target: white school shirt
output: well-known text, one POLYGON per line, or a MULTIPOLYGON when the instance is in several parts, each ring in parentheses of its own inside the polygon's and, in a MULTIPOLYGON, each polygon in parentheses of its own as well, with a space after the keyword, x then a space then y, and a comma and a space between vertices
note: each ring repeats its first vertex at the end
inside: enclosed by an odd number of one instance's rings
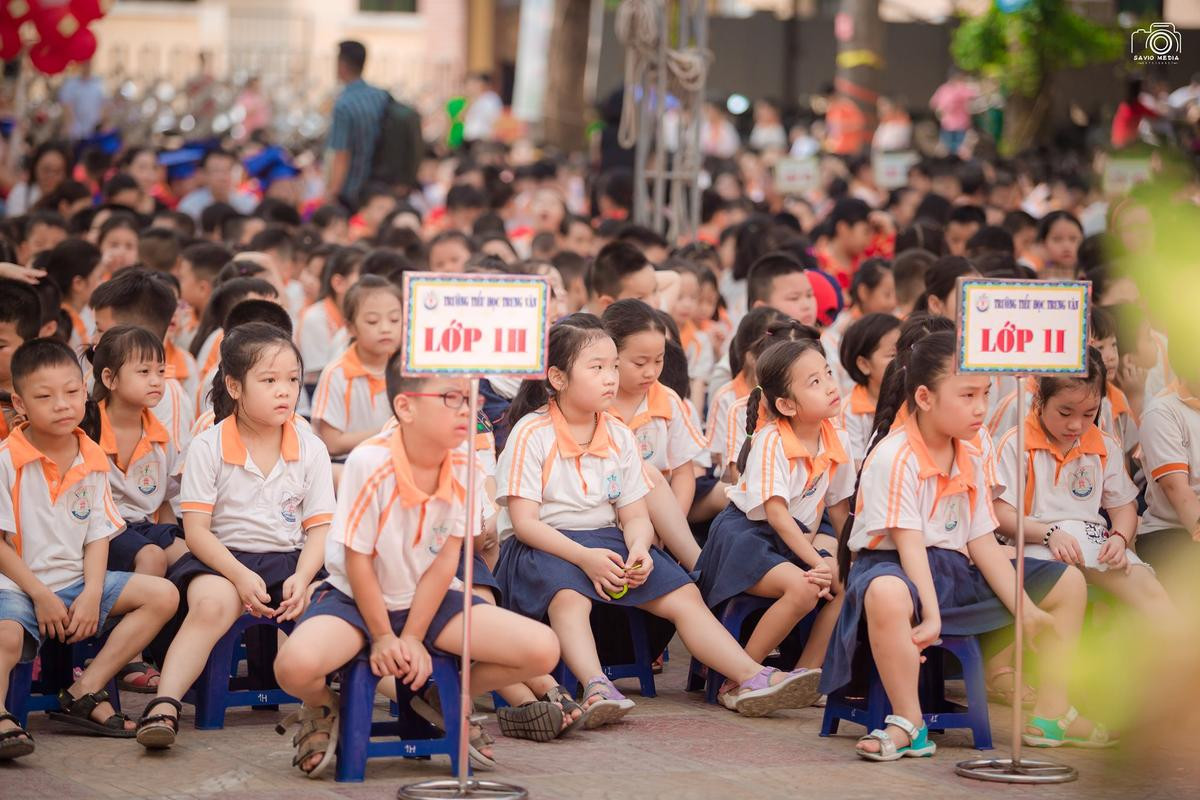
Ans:
POLYGON ((163 393, 159 402, 151 411, 163 426, 181 451, 186 451, 191 437, 190 431, 195 420, 195 411, 190 398, 185 393, 182 386, 176 379, 164 379, 163 393))
MULTIPOLYGON (((458 451, 448 452, 443 462, 436 491, 429 496, 415 485, 401 430, 398 426, 365 441, 352 450, 345 463, 339 487, 337 506, 327 543, 325 559, 330 584, 353 598, 346 567, 346 549, 370 556, 388 611, 409 609, 420 578, 432 564, 450 536, 464 538, 467 518, 466 486, 466 456, 458 451)), ((476 508, 482 516, 492 506, 478 480, 476 508)), ((462 582, 453 577, 449 588, 462 590, 462 582)))
POLYGON ((855 473, 848 452, 846 432, 837 430, 831 421, 825 419, 820 425, 820 443, 817 453, 813 454, 798 439, 787 421, 774 419, 754 435, 745 470, 738 484, 728 491, 729 499, 752 521, 766 520, 765 502, 772 497, 781 497, 787 502, 791 515, 810 531, 815 531, 819 523, 821 508, 834 505, 854 493, 855 473))
MULTIPOLYGON (((52 591, 65 589, 83 578, 83 554, 85 545, 111 537, 122 530, 125 524, 112 499, 108 481, 108 459, 98 445, 76 428, 79 451, 70 468, 62 475, 56 464, 37 449, 25 436, 26 424, 14 430, 0 445, 0 524, 0 531, 11 535, 8 541, 39 581, 52 591)), ((0 590, 22 591, 14 581, 0 573, 0 590)))
POLYGON ((314 395, 311 419, 322 421, 343 432, 368 430, 379 431, 387 421, 394 416, 388 399, 385 375, 373 373, 362 364, 356 345, 351 345, 323 369, 314 395))
MULTIPOLYGON (((193 439, 215 426, 215 414, 213 410, 209 409, 197 417, 191 429, 191 438, 193 439)), ((292 422, 298 429, 312 434, 311 424, 299 414, 294 414, 292 418, 292 422)))
POLYGON ((922 531, 926 546, 960 551, 971 541, 994 532, 997 526, 992 493, 987 488, 983 457, 975 446, 956 441, 954 462, 948 475, 932 460, 913 416, 897 429, 892 431, 869 455, 863 465, 853 527, 848 544, 851 551, 870 549, 896 549, 888 533, 892 528, 922 531))
POLYGON ((820 339, 830 369, 843 397, 850 393, 857 386, 842 364, 840 356, 840 347, 846 330, 854 321, 850 311, 844 310, 838 315, 833 324, 822 332, 820 339))
POLYGON ((748 396, 750 388, 740 373, 736 378, 724 384, 713 393, 708 414, 707 441, 716 476, 723 474, 725 464, 737 456, 730 456, 726 451, 729 434, 729 411, 737 399, 748 396))
POLYGON ((299 324, 296 331, 296 342, 301 354, 304 371, 310 373, 321 371, 349 346, 349 335, 347 331, 344 318, 336 302, 330 296, 312 304, 301 313, 299 324))
POLYGON ((1167 475, 1176 472, 1186 474, 1192 491, 1200 496, 1200 399, 1189 396, 1184 388, 1177 382, 1149 402, 1143 413, 1140 432, 1142 452, 1142 463, 1148 479, 1146 493, 1147 508, 1140 521, 1139 535, 1183 526, 1158 480, 1167 475))
POLYGON ((149 410, 143 410, 141 423, 142 433, 123 469, 117 462, 118 448, 116 436, 106 411, 106 402, 99 403, 100 426, 99 445, 111 464, 108 471, 111 494, 120 514, 128 522, 157 522, 156 514, 163 503, 176 497, 179 490, 179 477, 182 466, 182 455, 168 432, 149 410))
POLYGON ((1111 435, 1118 440, 1124 453, 1131 454, 1136 450, 1140 442, 1137 419, 1128 403, 1127 398, 1123 391, 1113 383, 1108 382, 1106 395, 1102 400, 1098 425, 1102 431, 1111 435))
POLYGON ((586 448, 577 443, 557 405, 553 403, 525 416, 514 426, 497 466, 497 501, 501 508, 498 524, 500 535, 505 538, 514 532, 507 509, 508 497, 524 498, 540 504, 540 520, 558 530, 592 530, 617 526, 617 509, 642 499, 652 488, 643 466, 634 435, 623 423, 605 412, 599 415, 592 441, 586 448))
MULTIPOLYGON (((1025 458, 1020 458, 1017 449, 1017 428, 1013 428, 998 442, 997 471, 1004 487, 999 498, 1031 518, 1046 523, 1079 521, 1101 526, 1107 525, 1099 510, 1115 508, 1136 500, 1139 491, 1126 472, 1120 442, 1092 424, 1064 456, 1049 440, 1035 412, 1029 412, 1024 423, 1025 458), (1024 498, 1017 496, 1017 480, 1021 469, 1025 470, 1024 498)), ((1133 531, 1122 531, 1128 537, 1133 531)))
MULTIPOLYGON (((707 470, 712 464, 710 455, 707 444, 707 436, 703 436, 704 448, 693 457, 692 462, 695 466, 702 470, 707 470)), ((683 398, 683 402, 687 412, 692 428, 698 431, 702 431, 703 427, 700 421, 699 415, 691 400, 687 398, 683 398)))
POLYGON ((711 339, 708 333, 700 330, 694 323, 689 321, 680 330, 681 342, 687 361, 689 379, 708 382, 715 364, 714 352, 711 339))
POLYGON ((86 349, 95 338, 95 320, 94 311, 89 305, 78 311, 64 301, 61 305, 62 310, 66 312, 71 322, 71 331, 68 340, 68 344, 75 353, 80 353, 86 349))
POLYGON ((182 511, 211 514, 210 530, 227 548, 249 552, 288 552, 302 548, 306 530, 331 522, 335 505, 330 459, 324 444, 314 435, 290 423, 284 425, 280 457, 267 475, 263 475, 249 454, 239 434, 235 418, 230 416, 195 439, 187 452, 180 495, 182 511))
MULTIPOLYGON (((203 375, 213 369, 220 359, 220 345, 224 335, 223 329, 217 328, 210 333, 201 346, 197 353, 196 360, 199 367, 199 373, 203 375)), ((203 391, 202 387, 197 391, 203 391)))
POLYGON ((876 401, 871 398, 866 387, 861 385, 854 385, 841 411, 839 422, 848 435, 850 453, 856 463, 860 463, 866 457, 866 451, 869 446, 873 427, 876 408, 876 401))
POLYGON ((165 343, 166 358, 165 373, 164 377, 179 381, 187 397, 197 397, 200 391, 201 381, 201 371, 196 359, 186 350, 176 345, 172 340, 168 339, 165 343))
POLYGON ((633 431, 641 458, 647 464, 666 474, 690 462, 706 449, 706 441, 700 430, 693 425, 691 417, 683 401, 676 392, 660 383, 654 382, 640 403, 633 418, 626 422, 615 409, 611 412, 633 431))

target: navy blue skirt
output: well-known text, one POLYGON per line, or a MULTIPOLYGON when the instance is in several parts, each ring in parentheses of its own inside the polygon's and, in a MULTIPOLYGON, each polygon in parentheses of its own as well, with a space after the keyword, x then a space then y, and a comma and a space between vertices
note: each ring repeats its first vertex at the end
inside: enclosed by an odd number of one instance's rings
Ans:
POLYGON ((133 572, 136 556, 144 547, 153 545, 165 550, 172 545, 177 538, 182 539, 185 534, 178 524, 142 522, 127 523, 124 531, 109 541, 107 571, 133 572))
MULTIPOLYGON (((804 570, 810 568, 791 549, 766 521, 752 521, 734 504, 730 503, 713 521, 706 541, 696 565, 699 576, 698 585, 706 603, 711 609, 752 587, 768 572, 781 563, 791 563, 804 570)), ((806 527, 798 522, 802 531, 808 532, 806 527)))
MULTIPOLYGON (((283 583, 294 574, 301 550, 262 553, 248 552, 230 549, 230 553, 239 562, 264 579, 270 598, 269 606, 276 607, 282 600, 283 583)), ((170 568, 167 576, 179 589, 181 611, 186 605, 186 592, 191 580, 201 575, 222 575, 191 553, 186 553, 170 568)), ((318 572, 316 579, 323 579, 326 574, 323 569, 318 572)))
MULTIPOLYGON (((309 607, 301 617, 298 624, 317 616, 327 615, 342 619, 363 633, 368 642, 363 651, 369 652, 370 632, 354 600, 328 582, 324 582, 316 589, 309 607)), ((463 611, 463 593, 452 589, 447 591, 428 627, 423 642, 428 647, 434 647, 434 643, 449 622, 463 611)), ((410 609, 388 611, 390 625, 397 636, 403 631, 410 609)), ((486 602, 473 596, 472 606, 486 602)))
MULTIPOLYGON (((481 555, 474 553, 473 562, 473 572, 472 579, 474 587, 484 587, 490 589, 494 593, 497 604, 500 604, 503 593, 499 583, 481 555)), ((455 576, 461 581, 464 579, 464 559, 460 556, 460 562, 455 576)))
MULTIPOLYGON (((990 587, 980 571, 961 552, 940 548, 927 548, 927 553, 942 622, 941 634, 954 636, 977 635, 1006 628, 1013 623, 1012 615, 990 587)), ((886 576, 899 577, 908 586, 918 621, 920 617, 920 603, 916 586, 903 571, 897 551, 891 550, 859 551, 849 571, 843 605, 825 658, 820 691, 829 694, 850 682, 854 660, 860 637, 866 638, 864 601, 867 588, 874 579, 886 576)), ((1034 602, 1040 602, 1056 584, 1067 566, 1062 562, 1025 558, 1025 591, 1034 602)))
MULTIPOLYGON (((644 585, 628 591, 620 598, 600 600, 591 581, 579 567, 552 554, 531 548, 512 537, 502 547, 496 574, 504 599, 504 607, 536 620, 544 620, 549 605, 555 594, 564 589, 574 590, 596 603, 635 607, 665 595, 692 582, 687 573, 661 549, 652 546, 650 553, 654 567, 644 585)), ((628 557, 628 549, 621 531, 614 527, 588 531, 562 531, 563 535, 586 547, 612 550, 624 559, 628 557)))

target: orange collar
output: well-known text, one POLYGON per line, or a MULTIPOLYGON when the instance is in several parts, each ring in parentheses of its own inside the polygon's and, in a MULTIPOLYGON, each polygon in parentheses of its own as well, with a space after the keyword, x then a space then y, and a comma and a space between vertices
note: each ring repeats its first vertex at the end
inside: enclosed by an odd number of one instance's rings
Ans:
POLYGON ((1107 397, 1111 404, 1114 423, 1121 415, 1128 415, 1136 423, 1138 422, 1137 418, 1129 404, 1125 393, 1113 383, 1107 383, 1107 397))
POLYGON ((803 461, 808 475, 805 488, 809 488, 828 470, 831 478, 839 465, 847 463, 848 457, 842 445, 832 422, 828 418, 820 422, 820 448, 816 455, 811 454, 795 434, 789 421, 781 418, 774 421, 784 449, 785 456, 790 463, 803 461))
POLYGON ((397 493, 402 506, 409 508, 424 504, 434 497, 451 504, 455 499, 464 500, 466 495, 465 489, 454 475, 453 452, 447 452, 441 464, 437 487, 433 495, 429 495, 417 487, 413 478, 412 469, 403 441, 402 427, 396 425, 387 440, 390 451, 397 493))
POLYGON ((685 353, 694 341, 697 333, 697 327, 694 322, 690 320, 686 320, 683 324, 679 326, 680 338, 680 343, 685 353))
POLYGON ((860 385, 855 385, 850 394, 849 401, 850 412, 854 414, 863 415, 874 415, 876 408, 876 401, 871 398, 866 386, 860 385))
POLYGON ((1091 424, 1065 454, 1060 454, 1058 447, 1051 442, 1042 425, 1038 413, 1032 410, 1027 415, 1024 422, 1024 446, 1028 453, 1025 496, 1025 514, 1032 513, 1035 480, 1033 464, 1033 452, 1039 450, 1047 451, 1055 460, 1055 484, 1059 479, 1062 469, 1069 463, 1086 455, 1097 455, 1101 459, 1102 469, 1107 457, 1107 450, 1102 433, 1095 424, 1091 424))
POLYGON ((223 329, 218 329, 213 334, 214 338, 211 348, 207 354, 206 360, 202 370, 202 374, 207 374, 214 369, 220 360, 220 348, 224 334, 223 329))
POLYGON ((58 465, 34 446, 24 434, 30 423, 26 422, 14 429, 7 439, 9 449, 15 470, 19 472, 26 465, 35 461, 41 461, 53 503, 66 490, 92 472, 99 472, 107 474, 109 466, 108 458, 100 447, 78 428, 73 432, 77 439, 79 453, 77 459, 58 483, 57 490, 53 486, 53 481, 58 477, 58 465))
POLYGON ((98 404, 100 420, 100 433, 99 446, 122 472, 127 472, 129 467, 145 455, 151 452, 154 444, 167 444, 170 440, 168 432, 150 409, 143 408, 141 415, 141 435, 125 466, 120 465, 116 436, 107 412, 107 400, 98 404))
MULTIPOLYGON (((245 466, 249 458, 247 450, 240 436, 234 415, 227 417, 220 423, 221 433, 221 448, 222 460, 232 465, 245 466)), ((293 420, 289 420, 282 426, 281 455, 285 461, 293 462, 299 460, 300 452, 298 437, 293 420)))
POLYGON ((342 313, 336 301, 331 297, 326 297, 323 302, 325 307, 328 327, 331 334, 335 333, 345 326, 345 321, 342 313))
POLYGON ((605 413, 596 414, 596 426, 591 442, 585 447, 577 443, 571 430, 556 402, 552 401, 548 404, 548 411, 553 424, 559 454, 565 458, 579 458, 585 453, 602 458, 615 451, 610 438, 605 413))
POLYGON ((384 375, 372 372, 363 365, 357 350, 357 344, 352 344, 343 355, 341 365, 344 374, 349 382, 356 378, 367 378, 369 389, 373 406, 376 396, 386 391, 386 380, 384 375))
POLYGON ((90 337, 88 329, 82 318, 79 314, 69 303, 63 302, 60 307, 67 313, 72 325, 72 329, 79 338, 80 342, 85 346, 90 344, 90 337))
POLYGON ((919 428, 915 415, 910 415, 903 424, 909 445, 918 458, 919 478, 924 479, 936 476, 938 480, 938 490, 931 513, 936 510, 937 504, 944 496, 960 493, 966 493, 972 510, 975 505, 977 490, 974 469, 968 449, 962 441, 954 441, 954 461, 949 475, 932 460, 919 428))
MULTIPOLYGON (((657 381, 651 386, 631 421, 625 423, 633 430, 637 430, 655 418, 669 420, 673 417, 672 408, 667 388, 657 381)), ((613 415, 625 422, 619 411, 613 406, 613 415)))
POLYGON ((905 425, 912 416, 910 413, 906 402, 902 402, 895 415, 889 431, 893 431, 905 425))
POLYGON ((187 359, 181 349, 176 346, 172 340, 168 338, 164 343, 166 367, 165 378, 173 378, 182 382, 187 380, 190 373, 187 359))
POLYGON ((733 389, 736 399, 740 399, 749 395, 752 387, 748 386, 747 382, 740 372, 732 381, 733 389))

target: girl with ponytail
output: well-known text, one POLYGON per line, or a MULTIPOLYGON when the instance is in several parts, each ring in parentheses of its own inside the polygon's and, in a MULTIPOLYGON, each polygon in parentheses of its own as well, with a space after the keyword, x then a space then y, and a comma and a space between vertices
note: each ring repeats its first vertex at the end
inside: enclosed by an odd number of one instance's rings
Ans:
POLYGON ((1081 572, 1060 562, 1025 559, 1026 594, 1015 596, 1015 567, 994 535, 997 524, 983 456, 970 442, 982 427, 987 407, 988 377, 954 374, 955 334, 942 330, 920 339, 903 358, 897 357, 885 381, 877 414, 877 431, 887 430, 901 403, 911 412, 905 421, 873 447, 863 465, 854 517, 844 527, 845 551, 855 554, 845 583, 845 598, 824 665, 821 690, 830 694, 849 684, 862 625, 893 712, 883 725, 860 739, 855 752, 864 759, 880 762, 935 754, 924 720, 917 685, 923 650, 935 644, 941 635, 976 635, 1007 627, 1019 602, 1023 609, 1030 643, 1037 642, 1041 679, 1033 714, 1023 734, 1030 746, 1105 746, 1112 741, 1104 727, 1080 717, 1068 700, 1066 683, 1086 604, 1086 586, 1081 572))
MULTIPOLYGON (((699 586, 707 604, 713 608, 742 593, 776 600, 757 624, 745 648, 751 658, 764 659, 823 598, 828 600, 796 666, 807 675, 808 702, 815 702, 819 695, 816 689, 828 639, 839 610, 831 553, 814 547, 813 535, 827 507, 836 526, 845 520, 855 478, 846 434, 833 426, 841 405, 838 388, 817 340, 805 339, 779 341, 767 348, 757 360, 757 385, 750 394, 745 430, 748 437, 738 459, 739 483, 729 491, 730 504, 714 521, 697 566, 701 573, 699 586), (757 433, 760 412, 768 417, 757 433)), ((728 702, 726 693, 733 686, 722 686, 723 702, 728 702)))

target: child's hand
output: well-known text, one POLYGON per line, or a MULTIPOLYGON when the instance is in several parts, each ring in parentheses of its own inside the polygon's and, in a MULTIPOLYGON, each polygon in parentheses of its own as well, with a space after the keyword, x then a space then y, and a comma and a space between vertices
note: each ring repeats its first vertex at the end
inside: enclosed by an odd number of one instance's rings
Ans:
POLYGON ((401 645, 399 638, 392 633, 374 639, 371 643, 369 661, 373 674, 381 678, 389 676, 401 676, 407 673, 409 669, 409 662, 405 650, 401 645))
POLYGON ((281 621, 286 621, 298 618, 306 608, 309 600, 308 583, 295 573, 284 582, 282 589, 282 600, 276 612, 276 618, 281 621))
POLYGON ((839 568, 836 556, 831 555, 822 557, 822 561, 828 566, 833 577, 833 580, 830 586, 830 591, 834 596, 842 593, 844 588, 839 577, 839 568))
POLYGON ((273 618, 278 612, 267 605, 270 601, 270 596, 267 590, 265 582, 261 577, 249 569, 245 569, 234 583, 236 589, 246 611, 255 617, 273 618))
POLYGON ((1133 567, 1128 560, 1126 542, 1121 536, 1110 534, 1102 546, 1098 556, 1100 563, 1107 564, 1112 570, 1125 570, 1126 574, 1133 567))
POLYGON ((98 629, 101 596, 99 591, 90 591, 86 588, 71 605, 69 611, 69 622, 65 632, 67 644, 71 644, 85 640, 95 635, 98 629))
POLYGON ((1037 640, 1041 634, 1049 632, 1057 634, 1057 626, 1054 617, 1031 602, 1027 602, 1024 614, 1025 633, 1024 638, 1031 650, 1037 651, 1037 640))
POLYGON ((823 598, 832 599, 831 587, 834 580, 834 573, 829 564, 822 558, 817 564, 810 567, 805 574, 807 580, 820 588, 818 596, 823 598))
POLYGON ((65 604, 54 592, 46 589, 40 597, 33 598, 39 630, 43 638, 52 638, 65 642, 67 638, 66 631, 70 621, 70 614, 65 604))
POLYGON ((1078 542, 1074 537, 1059 528, 1052 532, 1048 541, 1048 546, 1053 557, 1058 561, 1082 567, 1084 563, 1082 551, 1078 542))
POLYGON ((624 572, 625 565, 621 558, 616 552, 601 548, 587 548, 587 552, 582 557, 577 565, 582 569, 593 584, 598 596, 605 600, 610 599, 605 592, 618 593, 627 583, 624 572))
POLYGON ((653 561, 646 547, 639 547, 630 550, 625 571, 625 577, 629 588, 634 589, 645 583, 653 569, 653 561))
POLYGON ((402 634, 399 638, 399 647, 408 664, 407 674, 403 677, 403 683, 409 686, 414 692, 419 690, 428 679, 432 671, 432 663, 430 655, 421 640, 409 635, 402 634))
POLYGON ((935 643, 940 638, 941 626, 940 615, 927 615, 912 629, 912 642, 922 651, 935 643))

